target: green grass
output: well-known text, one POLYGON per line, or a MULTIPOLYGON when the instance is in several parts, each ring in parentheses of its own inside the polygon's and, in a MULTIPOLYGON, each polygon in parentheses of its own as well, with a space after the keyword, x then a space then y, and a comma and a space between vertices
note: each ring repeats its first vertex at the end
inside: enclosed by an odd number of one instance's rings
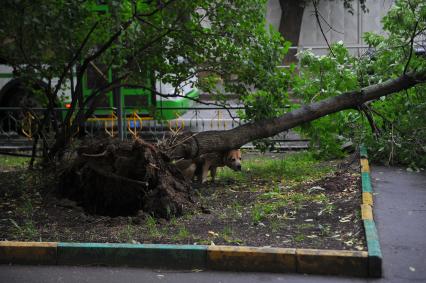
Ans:
POLYGON ((184 240, 190 237, 191 234, 190 233, 187 229, 186 227, 180 227, 177 233, 171 238, 175 241, 179 241, 184 240))
POLYGON ((281 181, 290 184, 303 181, 315 179, 333 170, 331 166, 319 166, 320 161, 316 159, 312 153, 308 152, 299 152, 297 153, 284 155, 282 159, 275 159, 265 156, 254 157, 243 161, 243 172, 236 172, 226 167, 218 169, 217 179, 224 181, 230 180, 241 181, 248 181, 252 178, 281 181))
POLYGON ((300 192, 290 191, 285 191, 280 193, 273 191, 271 192, 267 192, 259 195, 256 202, 253 207, 251 211, 251 217, 253 222, 257 223, 278 213, 279 209, 283 207, 296 211, 303 205, 313 202, 323 204, 325 205, 324 212, 329 214, 334 209, 329 200, 327 196, 322 193, 312 195, 312 194, 300 192))
POLYGON ((295 241, 298 242, 303 242, 305 239, 305 235, 301 234, 297 234, 294 238, 295 241))
POLYGON ((20 201, 19 205, 16 209, 16 213, 23 219, 22 223, 19 225, 14 219, 9 219, 13 226, 13 234, 21 239, 34 239, 39 236, 39 232, 34 222, 33 217, 35 212, 33 200, 31 197, 24 196, 20 201))
POLYGON ((276 201, 268 203, 259 202, 254 205, 251 211, 251 215, 253 223, 257 223, 263 220, 267 217, 275 213, 278 209, 282 207, 287 206, 288 202, 284 200, 280 200, 282 201, 276 201))
POLYGON ((26 157, 16 157, 12 156, 0 155, 0 169, 3 168, 24 168, 27 166, 28 166, 30 158, 26 157))
POLYGON ((148 235, 149 235, 152 237, 156 238, 161 236, 161 234, 157 226, 157 224, 155 218, 151 216, 148 216, 145 223, 147 230, 148 235))
MULTIPOLYGON (((298 152, 284 155, 279 159, 266 156, 255 156, 247 158, 243 162, 243 172, 235 172, 228 168, 220 168, 217 176, 219 181, 239 183, 241 187, 259 193, 251 207, 251 219, 255 224, 267 219, 271 220, 276 216, 283 213, 282 207, 295 212, 305 204, 312 203, 323 204, 325 207, 323 213, 331 213, 334 208, 325 194, 298 190, 296 185, 306 182, 316 180, 333 171, 332 165, 326 165, 319 160, 315 158, 313 153, 308 152, 298 152)), ((241 210, 241 204, 232 204, 233 211, 237 215, 241 210)))
POLYGON ((123 227, 121 231, 119 231, 118 236, 118 240, 122 242, 131 243, 132 243, 137 235, 136 226, 132 224, 132 220, 129 216, 128 221, 128 223, 123 227))
POLYGON ((228 243, 240 244, 244 242, 240 239, 233 237, 234 233, 231 227, 227 226, 225 226, 220 234, 223 240, 228 243))
POLYGON ((19 239, 34 239, 38 237, 39 236, 39 232, 31 218, 24 221, 23 225, 18 225, 13 219, 9 219, 13 225, 13 235, 19 239))

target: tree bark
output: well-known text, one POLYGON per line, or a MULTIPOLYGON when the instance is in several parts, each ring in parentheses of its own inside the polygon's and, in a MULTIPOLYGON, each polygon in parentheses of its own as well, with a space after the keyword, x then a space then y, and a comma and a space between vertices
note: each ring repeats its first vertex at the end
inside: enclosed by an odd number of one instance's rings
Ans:
MULTIPOLYGON (((302 1, 296 0, 280 0, 280 4, 282 12, 280 22, 279 31, 284 38, 292 43, 292 46, 297 47, 299 44, 299 40, 302 22, 305 5, 302 1)), ((284 59, 282 64, 287 65, 291 63, 297 62, 296 54, 298 50, 294 49, 290 49, 284 59)))
POLYGON ((210 131, 202 132, 186 139, 176 146, 167 150, 170 159, 193 158, 203 153, 222 151, 238 148, 247 143, 254 140, 273 136, 281 132, 305 123, 342 110, 354 108, 366 102, 410 88, 418 84, 426 81, 426 73, 407 73, 397 78, 363 88, 357 91, 349 92, 317 102, 309 104, 276 118, 252 122, 230 130, 220 131, 210 131))

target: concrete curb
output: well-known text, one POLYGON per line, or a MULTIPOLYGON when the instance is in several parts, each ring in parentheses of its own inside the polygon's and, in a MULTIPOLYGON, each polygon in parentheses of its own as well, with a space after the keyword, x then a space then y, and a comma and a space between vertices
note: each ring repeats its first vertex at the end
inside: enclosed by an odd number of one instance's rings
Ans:
POLYGON ((361 211, 365 232, 367 242, 368 254, 368 263, 369 273, 370 277, 382 277, 382 255, 379 240, 378 234, 374 220, 373 211, 373 207, 374 203, 373 198, 373 189, 371 184, 370 167, 369 167, 367 151, 365 147, 361 145, 360 150, 361 160, 360 158, 361 167, 362 189, 362 198, 361 211))
MULTIPOLYGON (((87 265, 127 266, 181 269, 199 269, 241 271, 284 272, 363 277, 380 277, 382 258, 371 207, 373 203, 371 183, 369 175, 368 160, 361 158, 361 162, 363 202, 361 206, 361 211, 367 238, 368 252, 362 251, 332 250, 281 248, 224 246, 184 245, 138 244, 75 243, 0 242, 0 263, 9 264, 87 265)), ((362 157, 366 157, 365 148, 361 147, 360 152, 362 157)))
POLYGON ((253 247, 219 246, 187 245, 137 244, 72 243, 22 242, 0 242, 0 263, 5 264, 57 265, 110 266, 123 266, 180 269, 199 269, 241 271, 278 272, 304 273, 313 274, 336 275, 368 277, 368 253, 360 251, 279 248, 253 247))

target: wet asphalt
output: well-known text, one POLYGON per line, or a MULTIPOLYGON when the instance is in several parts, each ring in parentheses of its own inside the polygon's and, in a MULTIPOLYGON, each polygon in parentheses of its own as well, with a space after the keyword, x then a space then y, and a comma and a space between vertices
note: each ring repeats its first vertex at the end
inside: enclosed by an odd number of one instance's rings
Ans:
POLYGON ((364 279, 316 276, 311 276, 300 274, 285 274, 249 273, 201 271, 202 272, 158 270, 135 268, 87 267, 52 266, 16 266, 0 265, 0 283, 27 282, 33 283, 38 282, 46 283, 53 282, 97 282, 101 283, 120 282, 223 282, 237 282, 241 283, 258 282, 378 282, 393 282, 397 283, 412 282, 426 282, 426 175, 424 171, 419 173, 406 171, 405 168, 391 168, 372 166, 372 178, 375 197, 374 215, 379 234, 383 256, 384 277, 380 279, 364 279))

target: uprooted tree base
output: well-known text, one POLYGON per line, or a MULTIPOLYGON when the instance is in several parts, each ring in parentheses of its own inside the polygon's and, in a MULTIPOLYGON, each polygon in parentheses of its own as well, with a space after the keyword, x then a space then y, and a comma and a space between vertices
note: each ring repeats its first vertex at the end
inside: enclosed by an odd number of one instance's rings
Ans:
POLYGON ((104 215, 113 216, 134 215, 140 210, 161 218, 167 218, 180 215, 186 210, 191 210, 194 206, 191 196, 192 191, 190 185, 178 170, 158 148, 139 139, 131 142, 121 142, 117 140, 106 139, 85 144, 79 147, 76 158, 68 164, 60 177, 58 191, 61 196, 77 201, 87 212, 104 215))
MULTIPOLYGON (((377 84, 312 103, 286 113, 279 117, 251 122, 230 130, 216 131, 208 131, 188 136, 182 136, 161 150, 140 140, 130 143, 103 141, 79 148, 77 160, 66 171, 61 178, 60 192, 64 196, 79 202, 89 211, 100 214, 115 215, 127 215, 141 210, 159 217, 167 218, 174 215, 180 215, 184 209, 190 207, 192 203, 190 186, 179 171, 170 163, 170 159, 194 158, 201 154, 218 151, 224 151, 239 147, 253 140, 269 137, 302 124, 342 110, 359 107, 365 102, 374 100, 387 95, 405 90, 426 81, 426 73, 405 73, 399 77, 377 84)), ((64 148, 60 145, 52 148, 64 148)))

